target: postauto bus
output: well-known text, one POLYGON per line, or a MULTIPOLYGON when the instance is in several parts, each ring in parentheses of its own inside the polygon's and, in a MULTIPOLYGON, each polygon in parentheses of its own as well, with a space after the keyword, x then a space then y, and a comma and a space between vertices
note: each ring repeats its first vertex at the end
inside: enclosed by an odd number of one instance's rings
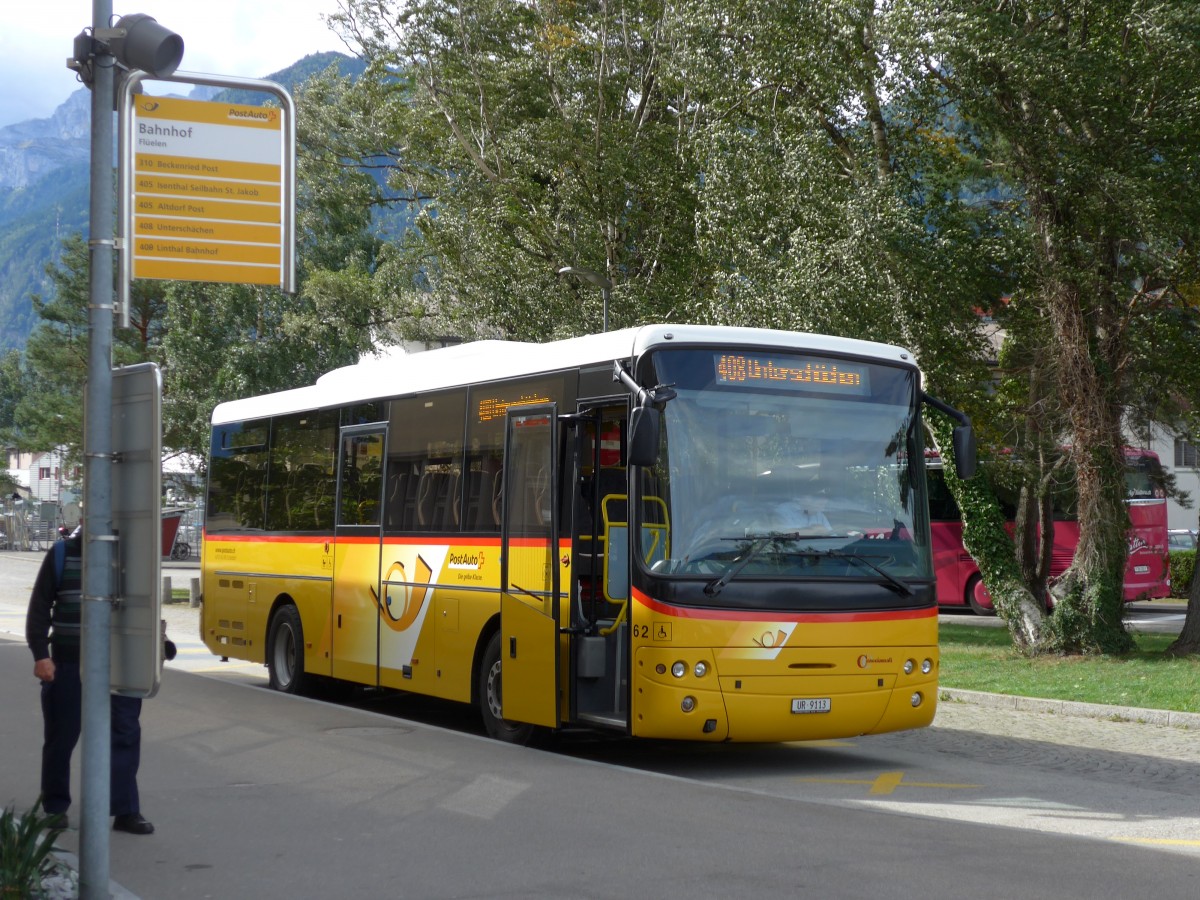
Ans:
POLYGON ((326 374, 309 387, 220 404, 213 413, 210 475, 203 552, 203 639, 215 655, 265 663, 274 689, 300 693, 328 680, 398 689, 476 705, 491 736, 523 742, 536 730, 586 726, 642 737, 713 741, 779 741, 835 737, 921 727, 933 720, 938 693, 937 600, 931 554, 921 417, 929 403, 959 417, 960 457, 973 460, 973 438, 966 418, 924 394, 914 357, 898 347, 818 335, 726 327, 654 325, 544 344, 485 341, 409 355, 386 355, 326 374))

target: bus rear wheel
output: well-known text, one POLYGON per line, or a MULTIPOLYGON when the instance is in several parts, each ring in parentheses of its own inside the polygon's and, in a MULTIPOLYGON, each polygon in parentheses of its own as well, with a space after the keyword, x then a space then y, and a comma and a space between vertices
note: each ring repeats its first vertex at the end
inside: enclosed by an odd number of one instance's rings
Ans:
POLYGON ((981 575, 977 573, 969 581, 965 590, 965 597, 968 604, 974 613, 981 616, 993 616, 997 613, 983 584, 981 575))
POLYGON ((513 722, 502 717, 501 650, 501 635, 497 631, 490 639, 484 652, 478 676, 477 694, 481 717, 487 734, 494 739, 521 745, 527 744, 533 736, 534 726, 530 724, 513 722))
POLYGON ((267 663, 271 688, 280 692, 299 695, 305 693, 308 687, 309 679, 304 670, 304 649, 302 625, 298 611, 295 606, 289 605, 279 608, 271 622, 267 647, 267 663))

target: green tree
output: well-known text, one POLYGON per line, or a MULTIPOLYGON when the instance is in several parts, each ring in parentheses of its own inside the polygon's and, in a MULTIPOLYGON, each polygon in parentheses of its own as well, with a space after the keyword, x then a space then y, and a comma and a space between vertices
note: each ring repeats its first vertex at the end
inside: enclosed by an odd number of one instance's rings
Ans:
MULTIPOLYGON (((1177 307, 1179 286, 1192 278, 1199 209, 1193 183, 1200 129, 1200 70, 1193 49, 1200 34, 1200 10, 1193 4, 1136 0, 1103 3, 1011 0, 997 4, 902 2, 929 76, 955 104, 976 137, 975 155, 996 169, 1019 202, 1028 262, 1019 290, 1048 324, 1046 351, 1054 358, 1054 396, 1062 406, 1079 500, 1080 540, 1073 565, 1055 587, 1056 605, 1046 634, 1052 648, 1065 651, 1122 651, 1131 645, 1122 624, 1127 518, 1124 502, 1123 419, 1140 378, 1158 369, 1147 356, 1142 334, 1156 330, 1164 313, 1177 307)), ((1175 342, 1152 351, 1176 360, 1196 351, 1195 344, 1175 342)), ((1174 385, 1195 395, 1197 383, 1174 385)))
MULTIPOLYGON (((23 386, 11 416, 13 437, 24 449, 45 450, 64 445, 74 459, 79 460, 83 441, 83 401, 89 354, 89 251, 83 237, 75 233, 64 240, 61 261, 48 265, 46 271, 54 287, 53 294, 45 298, 35 295, 32 299, 38 321, 25 348, 23 386)), ((164 290, 158 282, 136 282, 131 298, 131 329, 113 329, 112 359, 114 366, 149 361, 161 362, 161 346, 165 307, 164 290)))
POLYGON ((9 350, 0 357, 0 443, 10 446, 18 445, 19 441, 15 426, 17 408, 27 389, 27 381, 21 352, 14 350, 9 350))
POLYGON ((694 248, 696 169, 688 154, 691 97, 685 81, 671 76, 662 63, 671 52, 670 6, 661 2, 516 4, 491 0, 458 4, 437 0, 388 3, 350 0, 333 20, 369 63, 367 73, 341 97, 340 106, 358 113, 357 126, 344 132, 358 150, 346 156, 386 167, 389 194, 420 206, 414 227, 388 251, 375 275, 377 297, 387 297, 403 315, 399 330, 409 336, 498 334, 535 339, 600 329, 600 294, 593 286, 556 277, 556 270, 569 264, 603 273, 614 282, 609 314, 615 327, 676 314, 702 288, 694 248))

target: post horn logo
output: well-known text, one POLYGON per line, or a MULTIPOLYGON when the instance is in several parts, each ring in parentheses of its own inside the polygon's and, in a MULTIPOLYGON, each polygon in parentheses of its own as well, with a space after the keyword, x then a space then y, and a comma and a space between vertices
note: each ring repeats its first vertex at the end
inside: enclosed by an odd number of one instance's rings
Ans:
POLYGON ((408 582, 404 564, 398 561, 392 563, 384 578, 382 603, 373 587, 371 592, 384 623, 394 631, 403 632, 413 625, 420 613, 428 592, 432 570, 423 558, 418 555, 416 563, 416 572, 413 582, 408 582))
POLYGON ((758 647, 771 649, 783 647, 788 637, 788 633, 780 629, 773 633, 770 631, 765 632, 759 637, 752 638, 753 643, 758 647))

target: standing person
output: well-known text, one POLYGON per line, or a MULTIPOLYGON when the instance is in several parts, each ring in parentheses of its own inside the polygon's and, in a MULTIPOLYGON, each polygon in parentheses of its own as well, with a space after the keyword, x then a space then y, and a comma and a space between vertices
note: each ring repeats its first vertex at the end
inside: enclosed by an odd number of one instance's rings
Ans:
MULTIPOLYGON (((26 625, 26 639, 35 660, 34 675, 40 680, 44 730, 41 773, 42 807, 56 829, 67 829, 70 802, 70 760, 81 731, 82 697, 80 666, 82 581, 82 538, 80 528, 74 534, 51 549, 44 558, 30 597, 26 625)), ((153 833, 155 827, 140 814, 136 776, 140 761, 140 698, 111 695, 111 745, 110 808, 115 830, 141 835, 153 833)))

